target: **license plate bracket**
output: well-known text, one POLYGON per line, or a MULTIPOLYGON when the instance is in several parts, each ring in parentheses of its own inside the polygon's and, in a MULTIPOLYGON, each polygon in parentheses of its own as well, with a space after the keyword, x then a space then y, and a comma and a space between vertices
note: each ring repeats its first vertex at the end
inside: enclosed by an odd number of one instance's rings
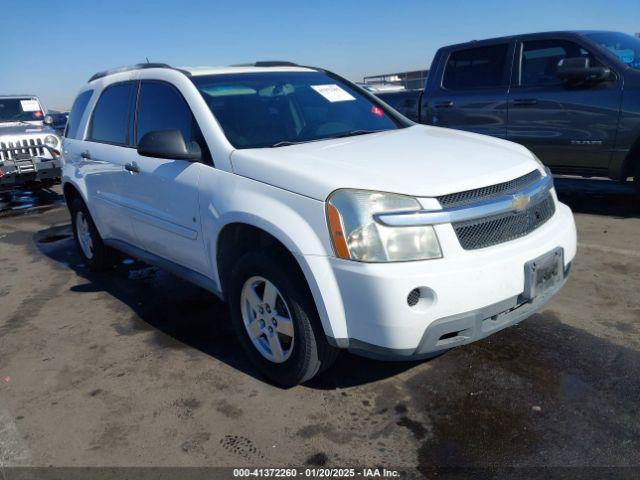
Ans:
POLYGON ((549 252, 526 263, 524 268, 525 272, 525 286, 523 295, 527 300, 531 300, 559 284, 563 281, 564 275, 564 250, 560 247, 549 252))

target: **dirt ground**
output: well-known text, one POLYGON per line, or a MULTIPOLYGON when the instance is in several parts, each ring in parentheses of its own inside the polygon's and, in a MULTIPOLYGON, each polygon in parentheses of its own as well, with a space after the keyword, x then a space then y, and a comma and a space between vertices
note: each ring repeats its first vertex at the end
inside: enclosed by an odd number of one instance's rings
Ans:
POLYGON ((0 465, 67 466, 387 466, 425 474, 444 466, 640 466, 640 202, 628 187, 601 180, 556 179, 560 198, 575 210, 580 245, 569 282, 547 308, 526 321, 475 344, 456 349, 433 360, 415 363, 382 363, 343 353, 333 368, 307 385, 285 390, 270 385, 247 363, 230 329, 226 306, 205 292, 159 270, 134 262, 126 262, 107 274, 92 274, 80 263, 71 238, 68 215, 58 194, 50 194, 43 202, 0 214, 0 465))

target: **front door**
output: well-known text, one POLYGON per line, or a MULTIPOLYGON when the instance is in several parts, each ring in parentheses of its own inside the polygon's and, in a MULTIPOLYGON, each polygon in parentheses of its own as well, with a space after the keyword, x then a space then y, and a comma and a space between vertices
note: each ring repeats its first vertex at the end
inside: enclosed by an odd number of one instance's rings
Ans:
MULTIPOLYGON (((184 160, 165 159, 142 156, 136 153, 136 158, 124 167, 135 188, 128 192, 129 213, 136 233, 144 249, 156 255, 202 274, 207 274, 209 265, 202 237, 198 198, 198 183, 202 169, 210 168, 201 163, 195 163, 184 160)), ((165 82, 144 80, 140 84, 137 115, 136 144, 148 132, 162 130, 179 129, 187 142, 196 141, 203 143, 195 120, 185 100, 175 87, 165 82)), ((204 144, 201 149, 206 153, 204 144)))
POLYGON ((546 164, 556 171, 606 173, 615 143, 622 89, 622 80, 613 71, 609 80, 592 85, 570 86, 562 83, 556 76, 558 63, 562 58, 577 57, 588 57, 592 65, 602 65, 603 61, 583 46, 572 40, 564 39, 524 40, 519 46, 519 53, 516 57, 514 81, 509 94, 508 139, 524 145, 531 150, 546 164))

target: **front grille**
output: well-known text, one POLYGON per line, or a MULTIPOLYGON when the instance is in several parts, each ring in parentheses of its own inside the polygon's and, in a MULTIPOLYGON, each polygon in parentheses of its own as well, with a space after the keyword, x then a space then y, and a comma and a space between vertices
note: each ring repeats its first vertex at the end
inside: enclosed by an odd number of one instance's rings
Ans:
POLYGON ((445 195, 437 197, 443 209, 445 208, 461 207, 492 199, 503 195, 507 195, 517 193, 527 186, 541 178, 541 174, 539 170, 535 170, 527 174, 506 182, 476 189, 445 195))
POLYGON ((550 192, 543 199, 535 204, 530 204, 525 210, 518 212, 510 212, 489 217, 453 223, 453 227, 463 248, 467 250, 479 249, 506 242, 525 236, 538 228, 551 218, 555 212, 555 203, 550 192))
POLYGON ((12 141, 0 141, 0 161, 6 161, 15 159, 18 155, 29 155, 33 157, 44 156, 45 150, 43 144, 42 139, 28 138, 30 139, 20 139, 12 141))

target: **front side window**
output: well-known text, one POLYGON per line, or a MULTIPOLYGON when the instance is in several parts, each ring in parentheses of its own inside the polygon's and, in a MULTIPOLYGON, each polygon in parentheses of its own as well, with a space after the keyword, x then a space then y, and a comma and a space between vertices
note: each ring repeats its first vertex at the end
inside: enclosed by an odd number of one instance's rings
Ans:
POLYGON ((0 123, 5 123, 31 121, 42 121, 44 117, 41 107, 37 99, 29 97, 22 98, 8 98, 4 99, 0 98, 0 123))
POLYGON ((640 69, 640 39, 622 33, 614 32, 595 32, 585 34, 585 36, 598 44, 602 47, 609 50, 628 66, 636 69, 640 69))
POLYGON ((179 92, 172 86, 163 82, 151 81, 142 81, 139 98, 136 143, 137 145, 145 134, 153 131, 177 129, 181 131, 185 141, 188 142, 196 140, 194 133, 195 120, 188 105, 179 92))
POLYGON ((446 88, 452 90, 462 90, 480 88, 498 87, 504 85, 504 77, 508 44, 495 45, 461 50, 452 52, 449 57, 445 68, 442 85, 446 88))
POLYGON ((119 145, 131 145, 133 138, 133 117, 132 113, 136 95, 136 83, 131 82, 112 85, 104 90, 97 103, 92 116, 89 139, 94 141, 119 145))
POLYGON ((259 72, 253 73, 194 76, 192 80, 221 126, 228 140, 237 148, 256 148, 284 146, 293 144, 395 129, 408 125, 397 119, 380 104, 347 84, 324 72, 259 72))
POLYGON ((592 54, 579 45, 573 42, 565 40, 537 40, 535 41, 527 41, 523 43, 521 63, 521 72, 520 83, 524 86, 546 85, 561 84, 557 76, 557 71, 560 60, 567 58, 571 58, 582 57, 589 58, 592 66, 598 65, 592 54))
POLYGON ((80 94, 73 103, 69 116, 65 132, 65 137, 73 139, 78 139, 78 131, 80 123, 93 92, 93 90, 89 90, 80 94))

